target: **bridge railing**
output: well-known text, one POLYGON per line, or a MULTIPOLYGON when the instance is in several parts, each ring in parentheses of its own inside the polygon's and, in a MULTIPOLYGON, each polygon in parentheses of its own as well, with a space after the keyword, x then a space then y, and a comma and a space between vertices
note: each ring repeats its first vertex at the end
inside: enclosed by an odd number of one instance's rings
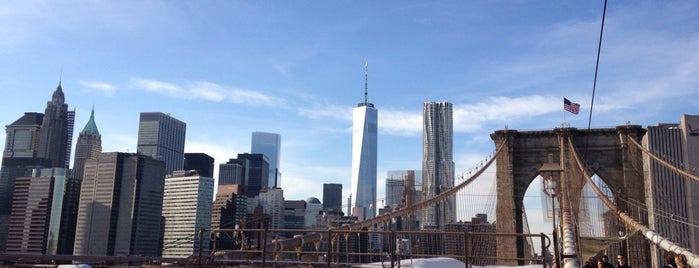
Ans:
MULTIPOLYGON (((212 250, 205 262, 210 264, 267 266, 272 265, 301 265, 322 267, 349 266, 368 263, 382 263, 383 267, 396 267, 402 261, 421 258, 448 257, 464 262, 469 266, 474 265, 484 266, 497 264, 502 259, 496 256, 496 237, 501 236, 509 236, 537 238, 541 240, 541 252, 547 252, 551 242, 545 234, 511 234, 487 232, 447 231, 428 230, 416 231, 398 231, 375 228, 370 230, 324 229, 320 230, 278 229, 227 229, 211 230, 211 238, 212 250), (286 239, 291 236, 306 237, 314 233, 325 233, 321 240, 312 239, 302 242, 300 246, 290 250, 282 247, 271 249, 265 246, 279 239, 286 239), (227 240, 225 245, 216 241, 219 237, 235 238, 235 241, 227 240)), ((506 259, 545 266, 547 262, 545 256, 533 256, 531 257, 506 259)))

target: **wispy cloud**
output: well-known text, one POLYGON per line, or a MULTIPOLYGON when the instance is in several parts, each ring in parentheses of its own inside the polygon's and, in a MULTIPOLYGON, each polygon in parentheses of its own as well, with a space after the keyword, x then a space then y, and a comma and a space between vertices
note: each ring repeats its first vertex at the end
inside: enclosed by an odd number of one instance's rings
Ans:
POLYGON ((352 121, 352 109, 350 106, 342 105, 333 105, 319 106, 317 105, 312 107, 302 107, 298 108, 297 112, 302 116, 306 117, 313 120, 327 120, 325 119, 335 120, 352 121))
MULTIPOLYGON (((486 126, 490 126, 494 123, 505 123, 524 118, 529 118, 546 114, 560 110, 562 110, 562 98, 555 97, 536 95, 525 96, 512 98, 510 97, 493 97, 479 103, 471 104, 454 104, 453 116, 454 132, 469 133, 480 131, 486 126)), ((422 111, 379 110, 379 130, 383 133, 391 135, 406 136, 417 136, 422 134, 422 111)))
POLYGON ((186 82, 182 84, 178 84, 151 79, 141 78, 131 78, 129 82, 131 87, 176 98, 189 99, 197 99, 215 102, 226 102, 256 106, 286 107, 286 101, 282 98, 269 95, 258 91, 227 86, 217 84, 212 82, 204 81, 186 82))
POLYGON ((96 81, 85 81, 79 80, 78 82, 80 85, 89 89, 100 91, 104 93, 105 95, 109 96, 113 96, 117 88, 115 85, 110 84, 106 82, 96 81))

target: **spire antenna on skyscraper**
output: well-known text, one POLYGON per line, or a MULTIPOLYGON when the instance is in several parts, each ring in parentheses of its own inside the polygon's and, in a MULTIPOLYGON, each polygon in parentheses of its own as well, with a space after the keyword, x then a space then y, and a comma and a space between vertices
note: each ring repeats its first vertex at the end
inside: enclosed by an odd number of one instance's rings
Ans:
POLYGON ((365 89, 364 98, 365 96, 364 102, 365 106, 368 102, 368 61, 365 60, 365 89))

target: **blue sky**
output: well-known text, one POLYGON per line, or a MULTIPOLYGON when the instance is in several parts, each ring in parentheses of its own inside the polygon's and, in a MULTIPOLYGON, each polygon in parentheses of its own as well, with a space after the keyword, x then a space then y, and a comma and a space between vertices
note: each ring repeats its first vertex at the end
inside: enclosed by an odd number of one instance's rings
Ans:
MULTIPOLYGON (((287 199, 322 198, 322 183, 343 183, 346 199, 350 186, 352 108, 363 100, 365 65, 367 61, 369 99, 379 111, 378 163, 379 197, 382 193, 387 170, 422 169, 422 104, 426 101, 448 101, 454 104, 454 158, 457 174, 473 167, 495 148, 488 134, 498 129, 547 130, 563 124, 562 97, 582 104, 580 115, 567 114, 565 118, 572 127, 587 128, 603 2, 599 1, 22 1, 0 2, 0 87, 4 99, 0 121, 7 126, 26 112, 42 112, 60 78, 69 107, 76 110, 75 138, 86 123, 93 105, 104 151, 135 152, 139 112, 163 111, 187 123, 186 151, 210 153, 220 163, 249 150, 252 131, 276 132, 282 135, 281 165, 282 183, 287 199)), ((647 126, 662 122, 678 122, 681 114, 699 114, 699 1, 609 1, 591 127, 612 127, 629 123, 647 126)))

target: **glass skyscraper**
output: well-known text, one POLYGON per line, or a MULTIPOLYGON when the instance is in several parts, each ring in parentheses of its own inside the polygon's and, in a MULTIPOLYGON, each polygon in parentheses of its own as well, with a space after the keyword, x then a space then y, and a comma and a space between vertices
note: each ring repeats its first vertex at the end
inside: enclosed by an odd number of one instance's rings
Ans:
POLYGON ((171 174, 176 170, 182 170, 184 166, 184 152, 186 129, 185 123, 167 114, 156 112, 142 112, 140 116, 137 147, 137 153, 144 155, 149 156, 155 159, 164 161, 166 164, 166 174, 171 174))
POLYGON ((359 103, 353 110, 352 162, 352 198, 353 208, 350 215, 356 216, 361 220, 374 217, 376 215, 377 161, 377 134, 378 114, 377 110, 372 103, 367 102, 365 90, 365 99, 363 103, 359 103))
POLYGON ((272 188, 281 187, 281 173, 279 169, 280 163, 281 137, 280 134, 263 132, 252 132, 251 153, 254 154, 264 154, 267 158, 269 162, 269 171, 268 186, 272 188))
MULTIPOLYGON (((448 102, 425 102, 423 108, 423 180, 422 191, 423 201, 432 198, 453 187, 454 183, 453 143, 453 111, 452 104, 448 102)), ((455 198, 454 197, 427 209, 422 216, 421 226, 425 229, 432 229, 434 228, 443 230, 446 224, 456 221, 455 208, 455 198)))

